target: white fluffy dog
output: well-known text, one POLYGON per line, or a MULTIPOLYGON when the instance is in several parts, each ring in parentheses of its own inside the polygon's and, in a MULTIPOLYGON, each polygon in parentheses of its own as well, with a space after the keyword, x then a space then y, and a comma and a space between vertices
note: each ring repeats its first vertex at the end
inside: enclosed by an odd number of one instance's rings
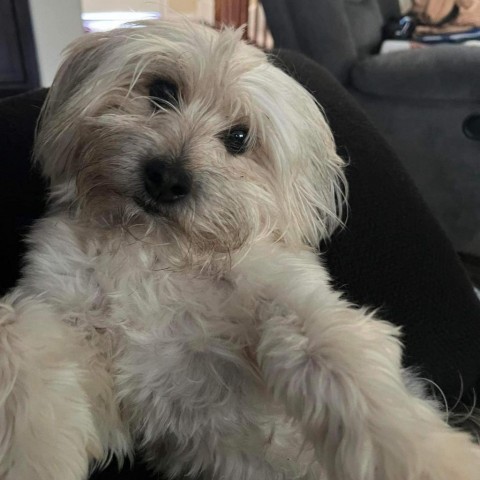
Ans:
POLYGON ((50 213, 34 226, 22 280, 0 305, 0 479, 5 480, 83 480, 92 465, 131 455, 134 446, 140 449, 152 468, 168 474, 219 480, 480 480, 480 453, 468 436, 447 426, 434 406, 411 389, 401 366, 401 346, 396 328, 347 303, 330 287, 329 277, 313 249, 337 224, 344 179, 330 130, 313 98, 294 80, 269 63, 265 54, 241 41, 241 31, 217 31, 187 22, 162 22, 85 36, 73 44, 52 86, 42 115, 35 154, 51 184, 50 213))

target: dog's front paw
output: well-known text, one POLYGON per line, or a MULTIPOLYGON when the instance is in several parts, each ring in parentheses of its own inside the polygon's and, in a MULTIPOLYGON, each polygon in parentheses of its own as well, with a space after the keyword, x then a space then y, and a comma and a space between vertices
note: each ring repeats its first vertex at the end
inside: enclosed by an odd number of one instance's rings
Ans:
POLYGON ((374 480, 480 480, 480 447, 472 443, 468 435, 462 432, 447 429, 432 435, 427 435, 416 441, 412 439, 411 448, 405 448, 403 452, 404 458, 397 457, 394 459, 387 455, 389 459, 384 457, 384 468, 379 470, 374 480))
POLYGON ((480 446, 471 442, 467 434, 460 432, 450 431, 442 435, 432 438, 429 445, 430 455, 427 454, 424 460, 424 470, 418 480, 480 480, 480 446))

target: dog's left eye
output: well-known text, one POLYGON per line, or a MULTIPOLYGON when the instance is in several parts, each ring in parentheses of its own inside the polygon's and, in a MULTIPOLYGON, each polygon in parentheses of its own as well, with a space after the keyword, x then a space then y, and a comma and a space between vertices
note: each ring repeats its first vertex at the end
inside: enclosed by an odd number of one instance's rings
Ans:
POLYGON ((225 133, 223 137, 223 141, 226 148, 229 153, 234 154, 240 154, 245 153, 248 147, 248 129, 245 127, 235 127, 225 133))
POLYGON ((156 108, 160 107, 165 108, 176 106, 178 103, 178 90, 176 85, 169 81, 162 79, 158 79, 150 86, 149 91, 149 95, 153 104, 156 108))

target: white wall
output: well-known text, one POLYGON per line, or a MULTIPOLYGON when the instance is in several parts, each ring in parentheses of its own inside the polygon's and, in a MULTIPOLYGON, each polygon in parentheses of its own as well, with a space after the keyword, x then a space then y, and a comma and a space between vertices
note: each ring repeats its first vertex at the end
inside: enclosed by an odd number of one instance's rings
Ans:
POLYGON ((199 0, 197 7, 197 14, 198 18, 206 22, 211 25, 214 25, 215 21, 215 0, 199 0))
POLYGON ((214 20, 214 0, 81 0, 81 3, 83 12, 95 12, 132 11, 141 11, 150 12, 157 11, 167 16, 177 13, 191 17, 201 19, 213 24, 214 20))
POLYGON ((62 50, 74 39, 83 34, 81 18, 81 11, 80 0, 29 0, 38 60, 41 85, 45 86, 49 86, 52 81, 59 64, 62 50))
POLYGON ((151 12, 162 11, 166 2, 165 0, 81 0, 81 7, 84 12, 102 12, 125 11, 131 11, 129 10, 138 11, 151 12))

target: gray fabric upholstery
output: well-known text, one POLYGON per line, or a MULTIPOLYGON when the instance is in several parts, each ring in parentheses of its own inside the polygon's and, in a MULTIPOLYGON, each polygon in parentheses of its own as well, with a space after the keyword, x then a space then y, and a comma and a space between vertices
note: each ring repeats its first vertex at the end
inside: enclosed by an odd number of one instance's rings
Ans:
MULTIPOLYGON (((452 102, 414 99, 408 100, 366 94, 350 90, 377 125, 397 153, 416 184, 423 197, 449 237, 457 251, 480 256, 480 142, 466 139, 462 131, 462 122, 475 108, 471 102, 460 101, 452 102)), ((480 103, 476 103, 476 108, 480 113, 480 103)))
POLYGON ((396 150, 428 204, 439 220, 457 250, 480 256, 480 142, 468 139, 462 132, 462 122, 472 113, 480 113, 480 49, 476 47, 456 46, 437 46, 380 55, 375 55, 381 40, 382 23, 399 13, 398 0, 263 0, 267 19, 277 47, 289 47, 299 50, 325 66, 352 92, 396 150))
POLYGON ((400 11, 399 0, 378 0, 378 2, 384 21, 385 22, 392 18, 400 16, 400 11))
POLYGON ((350 78, 352 86, 362 92, 373 95, 403 99, 410 99, 448 101, 457 101, 462 100, 474 102, 480 102, 480 48, 457 45, 442 45, 407 51, 394 52, 389 54, 371 56, 359 62, 353 67, 350 78))
POLYGON ((376 0, 332 0, 339 4, 344 3, 345 11, 347 15, 351 31, 354 39, 357 55, 361 58, 367 55, 377 52, 382 38, 382 33, 383 17, 379 6, 376 0))
POLYGON ((341 82, 346 83, 351 66, 356 59, 375 52, 378 48, 381 40, 381 30, 383 22, 382 12, 376 0, 264 0, 262 1, 275 42, 276 47, 293 49, 301 51, 328 68, 341 82))
POLYGON ((349 20, 344 9, 343 0, 263 0, 262 3, 265 10, 269 27, 275 40, 275 47, 280 48, 289 48, 302 52, 323 65, 335 75, 343 84, 346 80, 351 67, 357 56, 355 41, 351 33, 349 20))

